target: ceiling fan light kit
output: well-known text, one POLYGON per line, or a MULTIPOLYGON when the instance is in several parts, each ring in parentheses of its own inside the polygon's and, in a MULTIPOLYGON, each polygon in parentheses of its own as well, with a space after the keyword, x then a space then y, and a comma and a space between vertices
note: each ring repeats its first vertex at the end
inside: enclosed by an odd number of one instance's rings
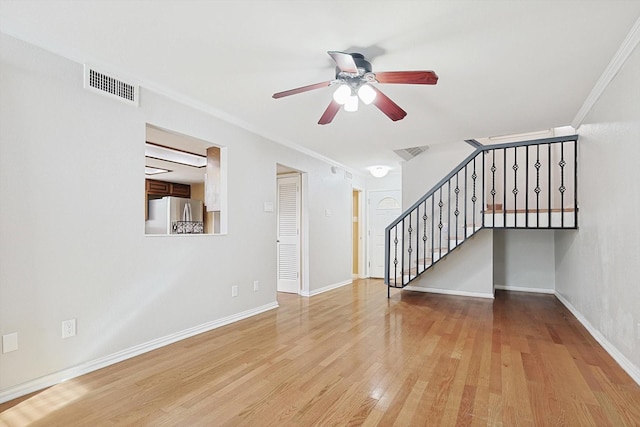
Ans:
POLYGON ((434 71, 398 71, 373 73, 370 62, 366 61, 363 55, 358 53, 347 53, 335 51, 327 51, 336 64, 336 72, 334 80, 309 85, 274 94, 272 98, 276 99, 329 86, 338 85, 338 88, 334 91, 332 100, 317 124, 329 124, 343 105, 345 111, 354 112, 358 110, 358 98, 366 105, 373 104, 393 121, 402 120, 407 113, 371 83, 392 84, 423 84, 436 85, 438 77, 434 71))

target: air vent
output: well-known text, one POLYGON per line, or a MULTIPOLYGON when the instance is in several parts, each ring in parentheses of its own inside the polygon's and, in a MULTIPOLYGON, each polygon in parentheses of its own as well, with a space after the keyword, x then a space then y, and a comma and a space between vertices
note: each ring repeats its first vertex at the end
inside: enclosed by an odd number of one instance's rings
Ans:
POLYGON ((91 90, 99 93, 122 101, 133 105, 138 106, 138 86, 123 81, 113 76, 97 71, 91 67, 85 65, 85 78, 84 87, 91 90))
POLYGON ((395 150, 394 151, 395 153, 403 159, 407 161, 410 160, 415 157, 422 153, 428 149, 428 145, 424 145, 426 146, 412 147, 403 149, 395 150))

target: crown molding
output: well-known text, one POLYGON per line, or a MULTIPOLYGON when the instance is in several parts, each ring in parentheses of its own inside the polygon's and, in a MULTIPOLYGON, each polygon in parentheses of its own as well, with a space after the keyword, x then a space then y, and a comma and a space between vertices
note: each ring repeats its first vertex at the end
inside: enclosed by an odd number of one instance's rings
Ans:
POLYGON ((625 39, 597 82, 589 95, 571 123, 571 125, 574 129, 578 129, 587 115, 593 107, 607 87, 615 77, 640 41, 640 16, 633 26, 625 39))

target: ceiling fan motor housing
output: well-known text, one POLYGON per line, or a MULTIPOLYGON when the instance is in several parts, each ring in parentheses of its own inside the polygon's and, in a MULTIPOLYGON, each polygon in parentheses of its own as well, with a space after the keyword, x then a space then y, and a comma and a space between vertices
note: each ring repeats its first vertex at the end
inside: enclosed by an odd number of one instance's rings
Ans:
POLYGON ((348 53, 351 55, 358 70, 358 74, 345 72, 336 67, 336 79, 347 77, 363 77, 366 73, 371 73, 372 69, 370 62, 364 59, 363 55, 359 53, 348 53))

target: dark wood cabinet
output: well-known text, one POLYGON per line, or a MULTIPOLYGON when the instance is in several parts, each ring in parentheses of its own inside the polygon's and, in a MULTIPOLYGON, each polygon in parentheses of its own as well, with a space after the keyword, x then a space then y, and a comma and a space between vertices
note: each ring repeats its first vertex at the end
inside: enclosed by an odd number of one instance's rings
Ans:
POLYGON ((191 186, 187 184, 176 183, 146 179, 146 194, 157 197, 172 196, 190 198, 191 194, 191 186))

